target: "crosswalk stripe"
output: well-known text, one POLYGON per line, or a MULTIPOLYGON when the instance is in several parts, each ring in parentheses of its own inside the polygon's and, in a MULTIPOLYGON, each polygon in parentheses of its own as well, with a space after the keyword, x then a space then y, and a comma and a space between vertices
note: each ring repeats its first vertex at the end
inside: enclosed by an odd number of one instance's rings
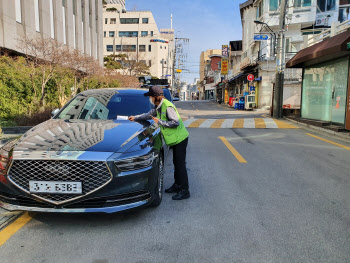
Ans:
POLYGON ((183 124, 184 122, 185 127, 190 128, 269 128, 292 129, 297 129, 297 127, 286 122, 285 121, 277 120, 270 118, 254 118, 232 119, 197 119, 191 118, 193 119, 183 119, 183 124))
POLYGON ((244 123, 244 119, 236 119, 233 124, 232 128, 243 128, 244 123))
POLYGON ((200 124, 199 128, 207 128, 211 127, 211 125, 217 120, 213 119, 209 119, 205 120, 202 124, 200 124))
POLYGON ((264 120, 266 127, 267 128, 278 128, 278 127, 274 120, 270 118, 266 118, 262 119, 264 120))
POLYGON ((277 120, 275 120, 276 124, 277 124, 278 128, 287 129, 289 129, 298 128, 294 126, 287 123, 283 121, 277 120))
POLYGON ((191 128, 197 128, 207 119, 198 119, 196 120, 189 125, 188 127, 191 128))
POLYGON ((221 126, 221 128, 232 128, 233 126, 233 122, 234 124, 235 119, 226 119, 221 126))
POLYGON ((266 125, 263 119, 261 118, 256 118, 254 119, 255 123, 255 128, 266 128, 266 125))
POLYGON ((184 121, 183 122, 185 127, 187 127, 197 119, 188 119, 184 121))
POLYGON ((215 120, 215 122, 209 127, 212 128, 221 128, 222 125, 225 120, 226 119, 217 119, 219 120, 215 120))
POLYGON ((244 128, 255 128, 255 123, 254 119, 244 119, 243 129, 244 128))

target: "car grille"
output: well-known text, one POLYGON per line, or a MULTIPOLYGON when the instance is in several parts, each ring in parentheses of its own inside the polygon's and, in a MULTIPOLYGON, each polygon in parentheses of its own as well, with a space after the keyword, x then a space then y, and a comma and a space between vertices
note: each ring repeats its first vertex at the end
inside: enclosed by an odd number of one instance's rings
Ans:
POLYGON ((29 193, 29 181, 46 181, 81 182, 83 190, 81 195, 73 194, 39 194, 37 193, 31 195, 33 195, 54 204, 60 204, 84 196, 97 190, 110 182, 112 178, 105 162, 99 161, 74 161, 34 160, 14 160, 9 172, 9 179, 16 185, 23 190, 29 193))

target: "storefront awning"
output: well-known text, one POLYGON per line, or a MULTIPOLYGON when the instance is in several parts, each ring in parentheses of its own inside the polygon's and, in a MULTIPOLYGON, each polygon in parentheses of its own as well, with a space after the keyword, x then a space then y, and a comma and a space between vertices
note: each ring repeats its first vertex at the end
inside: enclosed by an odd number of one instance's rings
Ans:
POLYGON ((286 67, 289 68, 301 68, 312 65, 320 63, 341 57, 348 55, 350 55, 350 51, 347 50, 347 43, 350 42, 350 31, 347 31, 340 34, 325 40, 312 46, 299 51, 294 57, 287 62, 286 67))
POLYGON ((243 72, 241 73, 240 73, 229 80, 229 82, 230 82, 238 78, 244 74, 243 72))

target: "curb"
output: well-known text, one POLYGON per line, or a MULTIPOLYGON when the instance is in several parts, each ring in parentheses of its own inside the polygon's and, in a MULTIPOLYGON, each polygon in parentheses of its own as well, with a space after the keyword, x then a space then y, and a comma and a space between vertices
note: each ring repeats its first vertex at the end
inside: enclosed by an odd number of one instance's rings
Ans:
POLYGON ((330 130, 320 127, 315 126, 308 124, 296 121, 297 120, 290 119, 286 117, 283 117, 283 119, 300 125, 309 130, 322 134, 327 133, 327 135, 333 135, 338 138, 338 139, 349 143, 350 141, 350 133, 341 133, 330 130))
POLYGON ((0 208, 0 212, 4 211, 4 212, 9 214, 5 215, 2 215, 2 213, 0 213, 0 231, 7 227, 9 225, 13 222, 25 212, 7 212, 7 211, 0 208))

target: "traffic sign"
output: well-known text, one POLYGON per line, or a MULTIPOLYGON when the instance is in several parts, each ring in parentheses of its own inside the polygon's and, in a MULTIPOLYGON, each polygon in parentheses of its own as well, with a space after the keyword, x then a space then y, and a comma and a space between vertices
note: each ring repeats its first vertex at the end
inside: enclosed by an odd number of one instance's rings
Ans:
POLYGON ((171 77, 171 75, 164 75, 167 77, 171 77))
POLYGON ((254 79, 254 75, 253 74, 249 74, 247 77, 248 82, 249 81, 253 81, 254 79))
POLYGON ((269 35, 254 35, 254 41, 261 41, 268 40, 269 39, 269 35))

